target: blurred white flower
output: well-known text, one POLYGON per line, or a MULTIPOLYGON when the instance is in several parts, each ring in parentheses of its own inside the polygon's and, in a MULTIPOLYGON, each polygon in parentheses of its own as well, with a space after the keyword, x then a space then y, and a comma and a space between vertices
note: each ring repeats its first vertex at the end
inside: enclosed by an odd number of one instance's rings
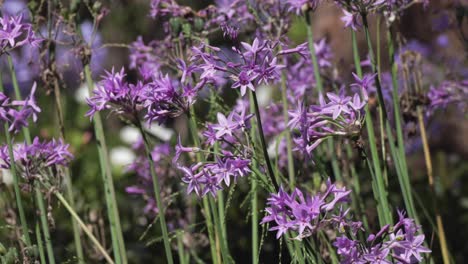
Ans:
POLYGON ((174 134, 174 131, 171 129, 161 126, 157 124, 153 123, 148 129, 157 137, 163 141, 165 141, 165 142, 170 140, 174 134))
POLYGON ((6 185, 11 185, 13 182, 13 178, 10 170, 6 169, 0 169, 1 181, 2 182, 6 185))
POLYGON ((127 144, 131 145, 137 142, 141 137, 141 135, 139 131, 136 127, 128 126, 124 126, 120 131, 120 136, 121 140, 127 144))
POLYGON ((88 86, 85 84, 83 84, 76 90, 75 95, 75 100, 80 103, 83 104, 87 104, 87 102, 86 100, 89 96, 88 86))
POLYGON ((122 146, 117 146, 119 147, 115 147, 110 150, 110 160, 113 166, 125 166, 130 164, 134 161, 136 157, 135 154, 130 148, 122 146))
POLYGON ((269 86, 263 85, 257 88, 256 89, 257 99, 260 107, 265 107, 269 105, 271 101, 272 95, 272 88, 269 86))

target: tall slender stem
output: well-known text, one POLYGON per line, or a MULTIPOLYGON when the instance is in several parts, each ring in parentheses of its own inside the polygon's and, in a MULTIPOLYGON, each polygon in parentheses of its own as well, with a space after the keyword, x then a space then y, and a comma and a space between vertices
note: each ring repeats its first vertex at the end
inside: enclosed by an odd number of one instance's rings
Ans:
MULTIPOLYGON (((26 244, 29 248, 32 245, 28 227, 24 210, 23 203, 21 196, 21 192, 19 186, 19 176, 15 165, 12 141, 7 122, 4 125, 4 130, 6 142, 8 146, 8 152, 10 160, 11 168, 11 172, 13 180, 13 184, 15 195, 16 203, 18 210, 22 232, 26 244)), ((3 80, 1 70, 0 73, 0 92, 4 92, 3 80)))
MULTIPOLYGON (((287 146, 288 170, 289 185, 292 190, 295 186, 295 176, 294 161, 292 151, 292 142, 291 133, 288 127, 286 127, 285 134, 287 146)), ((288 124, 289 120, 289 116, 288 109, 289 111, 287 93, 286 76, 284 71, 282 71, 281 76, 281 97, 283 108, 283 112, 284 124, 288 124)), ((284 65, 287 62, 284 60, 284 65)))
POLYGON ((268 174, 277 192, 279 190, 279 186, 275 177, 272 167, 271 162, 269 157, 263 129, 261 117, 257 99, 255 91, 251 91, 252 96, 254 105, 255 112, 257 120, 258 126, 257 125, 259 135, 260 137, 262 148, 265 161, 267 168, 268 174))
POLYGON ((402 157, 399 162, 397 161, 397 172, 402 171, 398 175, 400 180, 405 183, 401 186, 407 190, 403 194, 408 212, 409 216, 416 218, 415 212, 413 212, 412 200, 406 193, 411 193, 407 166, 406 163, 405 142, 404 141, 400 107, 399 101, 400 101, 398 88, 399 86, 397 77, 398 71, 398 66, 395 60, 395 49, 391 29, 387 27, 387 37, 389 56, 391 65, 392 87, 392 98, 394 114, 394 118, 397 142, 396 150, 398 154, 398 157, 402 157))
MULTIPOLYGON (((114 186, 108 153, 101 116, 98 112, 93 117, 94 128, 96 135, 97 144, 99 159, 101 167, 101 174, 103 178, 104 186, 104 191, 109 219, 112 243, 114 252, 114 258, 117 263, 125 263, 127 262, 124 242, 123 237, 115 194, 114 186)), ((85 77, 90 95, 93 93, 94 87, 89 64, 86 64, 84 68, 85 77)))
MULTIPOLYGON (((373 187, 374 196, 377 202, 378 202, 377 207, 379 214, 379 221, 381 226, 392 223, 392 220, 390 208, 387 197, 387 191, 385 187, 384 182, 382 175, 382 169, 380 164, 380 160, 376 144, 375 138, 375 134, 373 124, 373 122, 368 105, 365 109, 366 113, 365 120, 372 160, 368 162, 372 177, 374 182, 373 187)), ((358 53, 358 49, 356 36, 354 31, 352 31, 353 53, 356 71, 357 75, 362 79, 362 71, 360 58, 358 53)))
POLYGON ((103 247, 89 229, 83 222, 63 196, 59 193, 58 192, 54 192, 54 194, 59 200, 62 204, 77 222, 81 228, 101 253, 108 263, 113 264, 114 264, 114 262, 103 247))
POLYGON ((167 262, 171 264, 173 263, 173 259, 170 241, 167 229, 165 214, 165 207, 162 202, 161 194, 161 190, 158 177, 156 173, 155 168, 154 162, 151 153, 151 148, 146 133, 143 128, 141 124, 138 125, 139 129, 143 138, 146 154, 149 162, 150 172, 152 177, 154 193, 155 193, 156 203, 159 211, 158 211, 161 230, 162 232, 164 245, 166 256, 167 262))
POLYGON ((50 232, 49 231, 47 215, 45 214, 47 211, 45 207, 44 200, 44 198, 40 189, 37 185, 34 189, 35 189, 36 201, 38 204, 40 211, 39 210, 41 224, 45 242, 49 263, 53 264, 55 263, 55 259, 52 245, 51 240, 50 232))
MULTIPOLYGON (((252 253, 252 263, 257 264, 259 260, 258 251, 259 253, 258 225, 259 227, 258 204, 257 177, 255 173, 252 173, 251 186, 251 193, 252 197, 251 202, 252 217, 251 219, 252 239, 251 243, 252 253)), ((251 126, 250 136, 253 142, 256 137, 256 125, 254 122, 251 126)), ((255 112, 255 110, 252 93, 249 95, 250 107, 250 111, 253 115, 255 112)), ((252 158, 252 166, 257 168, 257 160, 252 158)), ((290 185, 291 183, 291 177, 290 179, 290 185)))
POLYGON ((44 252, 43 244, 41 236, 41 232, 40 225, 38 220, 36 220, 35 227, 35 231, 36 237, 39 253, 39 258, 41 262, 39 263, 46 263, 45 250, 44 252))
MULTIPOLYGON (((61 140, 62 138, 65 142, 65 133, 64 118, 61 100, 61 96, 59 84, 57 79, 54 79, 54 97, 57 111, 58 125, 59 123, 58 129, 61 140)), ((79 264, 84 264, 84 256, 80 233, 78 225, 75 219, 72 216, 72 226, 75 245, 76 252, 79 264)), ((67 166, 64 170, 64 180, 66 188, 66 194, 71 206, 75 209, 75 203, 74 203, 72 182, 70 169, 67 166)))
MULTIPOLYGON (((213 222, 211 214, 207 197, 203 197, 203 207, 206 223, 210 245, 210 248, 212 260, 213 263, 219 263, 220 261, 217 252, 213 228, 213 222)), ((199 148, 201 146, 200 141, 198 135, 198 131, 195 114, 192 106, 187 114, 189 122, 189 127, 194 145, 199 148)), ((197 153, 197 161, 203 161, 204 159, 202 153, 197 153)))
MULTIPOLYGON (((55 263, 54 255, 53 250, 47 218, 47 212, 44 206, 44 198, 42 193, 40 189, 36 186, 34 186, 34 190, 36 197, 36 202, 39 208, 41 221, 42 225, 42 229, 44 236, 48 258, 50 263, 55 263)), ((11 76, 14 89, 17 100, 21 100, 22 98, 21 92, 18 83, 14 66, 11 56, 12 55, 8 55, 7 58, 9 69, 11 76)), ((25 139, 27 144, 31 144, 32 140, 31 139, 31 134, 29 128, 25 125, 22 130, 25 139)))

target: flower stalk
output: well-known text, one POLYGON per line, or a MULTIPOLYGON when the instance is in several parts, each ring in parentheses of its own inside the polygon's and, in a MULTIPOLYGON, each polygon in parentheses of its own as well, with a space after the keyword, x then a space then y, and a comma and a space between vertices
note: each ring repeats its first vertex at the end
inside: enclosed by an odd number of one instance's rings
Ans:
MULTIPOLYGON (((110 164, 108 156, 107 145, 105 139, 101 115, 97 112, 93 119, 94 127, 96 135, 97 144, 99 159, 101 166, 101 174, 103 178, 105 194, 106 204, 108 211, 111 234, 114 256, 116 263, 125 263, 127 262, 124 242, 121 228, 116 199, 110 164)), ((90 95, 93 91, 94 87, 89 64, 86 64, 84 68, 85 77, 90 95)))

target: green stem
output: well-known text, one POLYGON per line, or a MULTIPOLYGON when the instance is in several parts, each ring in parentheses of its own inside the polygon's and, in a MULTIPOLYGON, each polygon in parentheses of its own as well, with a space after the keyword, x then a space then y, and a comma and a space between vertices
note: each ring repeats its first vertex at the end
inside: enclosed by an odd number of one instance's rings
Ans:
MULTIPOLYGON (((110 164, 108 156, 107 144, 106 144, 101 116, 98 112, 93 117, 94 128, 96 136, 99 159, 101 166, 101 174, 103 178, 104 186, 104 191, 108 213, 114 257, 117 263, 125 263, 127 262, 124 242, 123 237, 115 194, 114 186, 110 164)), ((93 93, 94 87, 89 64, 86 64, 84 68, 85 77, 90 95, 93 93)))
MULTIPOLYGON (((208 199, 207 197, 203 197, 203 203, 204 211, 210 244, 210 248, 212 260, 213 263, 219 263, 218 258, 213 230, 213 224, 209 206, 208 199)), ((195 114, 192 106, 187 114, 189 122, 189 127, 195 147, 200 148, 201 144, 198 135, 198 131, 197 127, 195 114)), ((203 155, 201 153, 197 153, 197 161, 204 161, 203 155)))
POLYGON ((8 126, 5 122, 4 128, 6 139, 8 146, 9 158, 10 156, 11 171, 13 179, 13 183, 16 201, 20 218, 21 227, 24 238, 25 243, 29 248, 31 245, 31 241, 29 233, 29 230, 26 219, 23 205, 21 196, 21 192, 19 186, 19 176, 16 168, 13 151, 13 148, 11 140, 10 133, 8 130, 8 126))
MULTIPOLYGON (((286 127, 285 132, 286 141, 287 145, 288 169, 289 183, 289 185, 292 190, 295 186, 295 176, 294 161, 292 151, 292 142, 291 133, 288 127, 286 127)), ((289 119, 289 115, 288 111, 289 109, 288 104, 287 93, 286 76, 284 71, 282 71, 281 78, 281 98, 283 106, 283 113, 284 123, 288 125, 289 119)), ((286 64, 285 61, 284 59, 284 64, 286 64)))
POLYGON ((62 204, 77 222, 81 228, 101 253, 108 263, 113 264, 114 262, 103 247, 95 237, 89 229, 83 222, 63 196, 59 193, 58 192, 54 192, 54 194, 62 204))
MULTIPOLYGON (((53 264, 55 261, 50 235, 47 218, 47 211, 45 210, 43 196, 40 190, 37 186, 34 186, 34 191, 36 195, 36 202, 39 208, 42 226, 46 248, 48 256, 49 262, 53 264)), ((8 55, 7 58, 15 94, 17 100, 21 100, 22 98, 20 89, 18 83, 14 66, 12 59, 10 55, 8 55)), ((28 127, 26 126, 22 129, 25 140, 26 140, 27 144, 31 144, 31 135, 28 127)))
MULTIPOLYGON (((27 223, 24 210, 23 203, 21 196, 21 192, 19 186, 19 176, 15 165, 13 149, 11 136, 9 130, 8 125, 6 122, 4 125, 4 131, 6 140, 8 147, 8 152, 10 160, 12 177, 13 179, 13 184, 15 195, 16 203, 18 208, 18 212, 20 217, 20 221, 23 237, 24 235, 24 240, 28 248, 32 245, 31 240, 29 233, 29 229, 27 223)), ((4 92, 2 73, 0 71, 0 92, 4 92)))
POLYGON ((47 217, 46 212, 47 212, 45 206, 44 202, 44 198, 39 186, 35 186, 34 190, 35 192, 36 200, 38 204, 40 212, 39 213, 45 242, 49 263, 53 264, 55 263, 55 259, 49 230, 47 217))
MULTIPOLYGON (((59 127, 58 127, 60 138, 65 141, 65 133, 63 111, 62 107, 60 89, 59 84, 57 78, 54 81, 54 97, 57 111, 57 115, 59 127)), ((78 224, 72 216, 72 225, 75 247, 79 264, 84 264, 84 256, 82 244, 78 224)), ((64 170, 64 179, 66 190, 66 194, 72 208, 75 208, 75 203, 74 203, 72 182, 70 169, 67 166, 64 170)))
MULTIPOLYGON (((368 162, 371 173, 374 182, 373 187, 374 196, 377 202, 377 207, 379 214, 379 222, 381 226, 392 223, 392 218, 389 204, 388 203, 387 192, 382 175, 382 169, 380 164, 380 160, 375 139, 375 135, 373 123, 368 104, 365 109, 366 113, 365 120, 371 154, 372 161, 368 162)), ((362 79, 362 71, 360 57, 359 58, 356 36, 354 31, 352 31, 353 54, 357 75, 362 79)))
MULTIPOLYGON (((307 13, 305 18, 307 31, 308 45, 313 67, 316 86, 319 96, 323 96, 324 91, 322 79, 320 74, 320 70, 316 53, 314 36, 311 18, 311 13, 307 13)), ((336 154, 334 150, 334 139, 332 138, 327 139, 328 149, 330 152, 333 173, 337 180, 342 180, 341 174, 336 154)))
POLYGON ((187 264, 187 263, 184 252, 183 237, 183 232, 179 230, 176 232, 177 238, 177 245, 178 249, 179 261, 181 264, 187 264))
POLYGON ((268 174, 274 186, 276 191, 279 191, 279 186, 274 175, 274 174, 269 157, 267 149, 267 147, 264 135, 261 117, 257 99, 255 91, 251 91, 252 96, 253 100, 256 117, 258 126, 257 127, 261 142, 263 153, 267 169, 268 174))
POLYGON ((309 49, 313 66, 314 71, 314 75, 316 83, 316 87, 320 96, 323 94, 323 87, 322 80, 320 74, 318 62, 316 54, 313 30, 311 22, 311 14, 307 13, 305 18, 307 26, 307 30, 308 44, 309 49))
POLYGON ((36 219, 35 228, 36 237, 39 253, 39 255, 41 263, 46 263, 45 253, 42 240, 41 235, 40 225, 38 221, 36 219))
MULTIPOLYGON (((258 232, 259 232, 258 228, 259 224, 258 207, 258 199, 257 180, 256 173, 252 173, 251 178, 252 176, 251 183, 251 192, 252 198, 251 203, 252 217, 251 221, 252 235, 251 248, 252 246, 252 263, 257 264, 259 261, 259 243, 258 232)), ((250 136, 253 142, 256 137, 256 124, 252 123, 250 132, 250 136)), ((253 99, 253 95, 249 94, 250 106, 250 111, 253 115, 255 112, 253 99)), ((256 168, 258 164, 256 159, 252 159, 252 167, 256 168)), ((287 98, 283 98, 284 101, 287 98)), ((291 183, 291 177, 290 179, 290 185, 291 183)), ((285 119, 287 115, 286 112, 285 119)), ((284 102, 283 105, 284 108, 284 102)), ((256 153, 253 154, 256 155, 256 153)))
POLYGON ((388 27, 387 29, 387 36, 389 55, 391 65, 392 87, 392 100, 393 104, 394 116, 395 127, 397 138, 397 144, 395 154, 399 161, 396 165, 400 165, 401 168, 396 172, 400 171, 399 176, 400 182, 404 183, 402 184, 400 183, 405 190, 403 192, 406 206, 409 216, 415 218, 417 217, 414 207, 411 194, 411 190, 406 161, 405 145, 401 117, 401 113, 399 101, 400 101, 398 87, 399 87, 397 73, 398 75, 398 66, 395 61, 395 50, 394 43, 391 31, 388 27))
POLYGON ((155 170, 155 165, 151 153, 151 149, 150 144, 146 135, 146 134, 140 122, 138 127, 142 135, 145 147, 146 154, 148 159, 150 168, 150 172, 152 177, 154 193, 155 193, 156 203, 159 210, 158 212, 160 221, 160 225, 163 237, 164 245, 166 255, 167 263, 172 264, 173 263, 173 259, 170 241, 167 229, 165 214, 165 208, 162 202, 161 194, 161 190, 158 177, 155 170))

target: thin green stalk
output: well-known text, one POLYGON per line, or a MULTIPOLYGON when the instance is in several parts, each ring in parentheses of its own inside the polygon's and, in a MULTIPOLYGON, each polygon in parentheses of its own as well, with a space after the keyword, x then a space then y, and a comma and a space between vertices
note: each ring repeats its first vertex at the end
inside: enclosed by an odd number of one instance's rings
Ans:
POLYGON ((43 246, 43 242, 42 242, 40 226, 39 222, 36 219, 35 227, 35 231, 37 243, 39 254, 40 263, 46 263, 45 252, 43 246))
POLYGON ((46 210, 44 202, 44 198, 40 189, 39 186, 36 186, 34 192, 35 190, 36 201, 38 204, 40 210, 39 214, 43 232, 49 263, 53 264, 55 263, 55 259, 49 230, 48 223, 47 215, 45 214, 46 210))
MULTIPOLYGON (((396 148, 398 153, 398 156, 401 157, 399 162, 401 168, 401 172, 402 176, 400 176, 404 182, 404 186, 406 189, 406 193, 409 193, 411 195, 410 185, 406 160, 405 146, 402 126, 400 106, 399 101, 400 101, 398 87, 398 66, 395 61, 395 50, 394 43, 392 35, 390 28, 387 28, 387 38, 389 54, 390 61, 391 65, 392 87, 392 100, 393 104, 394 116, 395 127, 397 138, 397 144, 396 148)), ((411 217, 416 218, 416 214, 414 210, 414 206, 411 198, 406 198, 405 202, 408 212, 411 217), (413 208, 413 210, 408 210, 408 207, 410 207, 409 209, 413 208)), ((405 193, 404 198, 407 195, 405 193)))
MULTIPOLYGON (((370 112, 369 107, 370 106, 366 105, 366 115, 365 120, 372 160, 369 163, 369 168, 372 172, 374 184, 373 183, 374 196, 377 202, 378 202, 377 207, 379 214, 379 222, 381 226, 392 223, 392 218, 389 204, 388 203, 387 192, 382 175, 382 171, 379 157, 375 139, 375 135, 372 118, 370 112)), ((354 31, 352 31, 353 53, 356 70, 358 76, 362 79, 362 69, 360 63, 361 63, 358 51, 356 36, 354 31)))
POLYGON ((58 192, 54 192, 54 194, 58 199, 61 203, 67 210, 77 222, 81 228, 101 253, 108 263, 113 264, 114 264, 114 262, 103 247, 95 237, 89 229, 83 222, 63 196, 59 193, 58 192))
MULTIPOLYGON (((310 52, 312 63, 313 65, 314 75, 319 96, 323 96, 324 89, 317 57, 316 55, 315 44, 313 29, 311 21, 311 13, 307 13, 305 19, 306 23, 309 52, 310 52)), ((330 152, 333 174, 337 180, 342 180, 341 174, 336 154, 334 151, 334 139, 332 138, 327 139, 328 149, 330 152)))
POLYGON ((231 263, 233 262, 231 257, 230 256, 225 237, 223 235, 221 227, 220 219, 217 217, 215 217, 219 215, 214 199, 212 197, 208 197, 213 215, 213 217, 215 225, 215 232, 219 239, 220 246, 222 258, 224 263, 231 263))
MULTIPOLYGON (((4 129, 5 137, 8 147, 8 151, 10 160, 11 168, 11 172, 13 180, 13 184, 15 195, 16 203, 18 210, 22 232, 26 246, 29 247, 32 245, 31 240, 29 233, 29 229, 27 223, 24 210, 23 203, 21 196, 21 192, 19 186, 19 176, 17 172, 14 160, 12 141, 8 127, 8 123, 4 123, 4 129)), ((0 92, 4 92, 2 74, 0 71, 0 92)))
POLYGON ((279 186, 275 177, 275 175, 272 168, 267 149, 266 141, 264 136, 262 123, 258 102, 255 91, 251 91, 257 122, 258 126, 257 127, 261 142, 263 153, 267 169, 268 174, 274 186, 276 191, 280 190, 279 189, 279 186))
MULTIPOLYGON (((61 97, 59 84, 57 78, 54 81, 54 95, 57 112, 57 116, 59 125, 58 129, 59 131, 60 138, 65 141, 65 133, 63 111, 61 101, 61 97)), ((75 245, 76 252, 79 264, 84 264, 84 256, 82 244, 78 225, 75 219, 72 216, 72 226, 75 245)), ((70 170, 67 166, 64 170, 64 180, 66 188, 66 194, 73 209, 75 206, 73 195, 73 190, 70 170)))
MULTIPOLYGON (((47 220, 47 212, 44 206, 44 200, 43 195, 40 189, 34 186, 34 190, 36 197, 36 202, 39 208, 41 220, 42 225, 41 225, 44 236, 48 258, 50 263, 55 263, 55 261, 52 244, 50 236, 50 233, 47 220)), ((9 69, 11 76, 15 94, 17 100, 21 100, 22 98, 20 89, 18 83, 14 66, 11 56, 9 53, 7 57, 9 69)), ((25 125, 22 130, 25 139, 27 144, 31 144, 31 136, 29 128, 25 125)))
MULTIPOLYGON (((288 171, 289 185, 292 190, 295 186, 295 176, 294 161, 292 151, 292 142, 291 133, 288 127, 285 130, 285 134, 287 146, 288 167, 288 171)), ((289 115, 288 111, 289 109, 287 95, 286 76, 284 71, 282 71, 281 76, 281 97, 283 108, 283 113, 284 123, 288 125, 289 119, 289 115)))
POLYGON ((311 56, 314 71, 314 75, 316 83, 316 87, 320 96, 323 94, 323 87, 322 80, 320 74, 318 62, 316 55, 314 38, 313 30, 311 22, 311 14, 307 13, 305 18, 307 27, 306 26, 307 29, 308 45, 311 56))
MULTIPOLYGON (((378 110, 379 121, 380 133, 380 139, 382 156, 383 164, 383 176, 385 181, 385 185, 388 186, 388 179, 386 162, 387 158, 386 156, 387 154, 385 142, 385 130, 383 109, 379 107, 378 110)), ((376 34, 376 45, 377 43, 376 49, 377 47, 376 55, 377 59, 376 60, 376 69, 378 76, 379 80, 381 77, 381 36, 380 31, 381 21, 381 17, 379 16, 377 17, 376 34)))
POLYGON ((151 176, 152 176, 153 188, 155 193, 156 203, 159 210, 159 217, 161 230, 162 232, 166 257, 168 263, 171 264, 173 263, 173 259, 170 241, 167 229, 165 214, 165 208, 162 202, 161 194, 161 190, 158 177, 156 174, 154 162, 151 153, 151 148, 146 133, 143 128, 141 124, 139 124, 139 129, 143 138, 146 154, 148 158, 151 176))
MULTIPOLYGON (((252 173, 251 186, 251 192, 252 198, 251 202, 252 218, 251 229, 252 227, 252 239, 251 243, 252 249, 252 263, 257 264, 259 261, 259 243, 258 232, 259 232, 258 228, 259 224, 258 207, 258 199, 257 180, 256 173, 252 173)), ((256 124, 252 122, 250 133, 251 140, 255 140, 256 136, 256 124)), ((253 115, 255 112, 253 98, 252 94, 249 94, 250 106, 250 111, 253 115)), ((257 160, 252 158, 252 166, 257 168, 257 160)), ((290 185, 291 183, 291 177, 290 179, 290 185)), ((284 102, 283 105, 284 108, 284 102)))
MULTIPOLYGON (((222 191, 218 191, 217 194, 217 201, 219 216, 220 221, 221 229, 222 234, 225 240, 226 245, 228 245, 228 241, 226 227, 225 208, 224 195, 222 191)), ((215 143, 214 148, 214 153, 219 153, 219 147, 218 143, 215 143)))
MULTIPOLYGON (((213 225, 212 219, 210 211, 209 204, 207 197, 203 197, 202 201, 208 234, 210 245, 210 249, 213 263, 219 263, 215 240, 214 236, 213 225)), ((189 127, 192 137, 193 142, 196 147, 200 148, 201 144, 198 135, 198 131, 195 114, 192 106, 187 114, 189 122, 189 127)), ((202 153, 197 153, 197 161, 203 161, 204 159, 202 153)))
MULTIPOLYGON (((396 166, 396 170, 402 191, 402 193, 407 211, 409 216, 417 220, 415 222, 419 222, 415 211, 413 199, 411 191, 411 187, 406 163, 406 158, 404 153, 404 149, 398 152, 395 147, 393 135, 392 128, 388 119, 379 76, 378 73, 375 78, 375 82, 377 89, 378 100, 379 102, 379 106, 382 110, 383 120, 384 120, 391 154, 396 166)), ((373 50, 372 45, 366 14, 362 14, 362 16, 365 32, 372 68, 374 72, 377 72, 377 67, 374 59, 375 55, 373 50)), ((396 86, 393 88, 396 89, 396 86)))
MULTIPOLYGON (((93 117, 94 128, 96 136, 99 159, 101 167, 101 174, 103 178, 104 186, 104 191, 108 213, 114 256, 116 263, 125 263, 127 262, 124 242, 123 237, 115 194, 114 186, 110 164, 108 156, 107 144, 106 144, 101 116, 98 112, 93 117)), ((84 68, 85 77, 90 95, 93 93, 94 87, 89 64, 86 64, 84 68)))
MULTIPOLYGON (((416 213, 413 200, 408 172, 406 164, 406 158, 404 153, 396 151, 392 130, 392 128, 388 119, 379 76, 378 73, 375 77, 375 84, 377 88, 377 91, 379 106, 382 110, 383 120, 384 120, 391 154, 396 166, 396 170, 402 191, 402 193, 407 211, 409 216, 417 220, 415 221, 419 223, 416 213)), ((361 15, 363 21, 369 54, 373 71, 377 73, 377 68, 375 60, 375 55, 373 50, 372 45, 366 14, 361 15)))
MULTIPOLYGON (((55 59, 55 53, 54 46, 52 42, 52 29, 54 21, 52 17, 53 13, 58 1, 56 0, 48 0, 47 9, 47 23, 48 39, 47 43, 48 47, 48 55, 49 63, 52 63, 55 59)), ((54 95, 57 111, 56 110, 59 126, 59 130, 61 139, 65 140, 64 131, 64 121, 62 107, 60 99, 60 89, 59 84, 57 78, 54 78, 53 82, 54 88, 54 95)), ((82 244, 78 226, 75 220, 72 217, 72 227, 75 245, 76 252, 79 264, 84 264, 84 257, 82 244)), ((64 180, 66 188, 66 194, 69 200, 72 207, 75 208, 73 196, 73 192, 72 183, 70 175, 70 169, 66 166, 64 176, 64 180)))
POLYGON ((183 232, 179 230, 176 233, 177 239, 177 243, 179 259, 179 263, 183 264, 187 264, 186 256, 184 252, 183 237, 183 232))

